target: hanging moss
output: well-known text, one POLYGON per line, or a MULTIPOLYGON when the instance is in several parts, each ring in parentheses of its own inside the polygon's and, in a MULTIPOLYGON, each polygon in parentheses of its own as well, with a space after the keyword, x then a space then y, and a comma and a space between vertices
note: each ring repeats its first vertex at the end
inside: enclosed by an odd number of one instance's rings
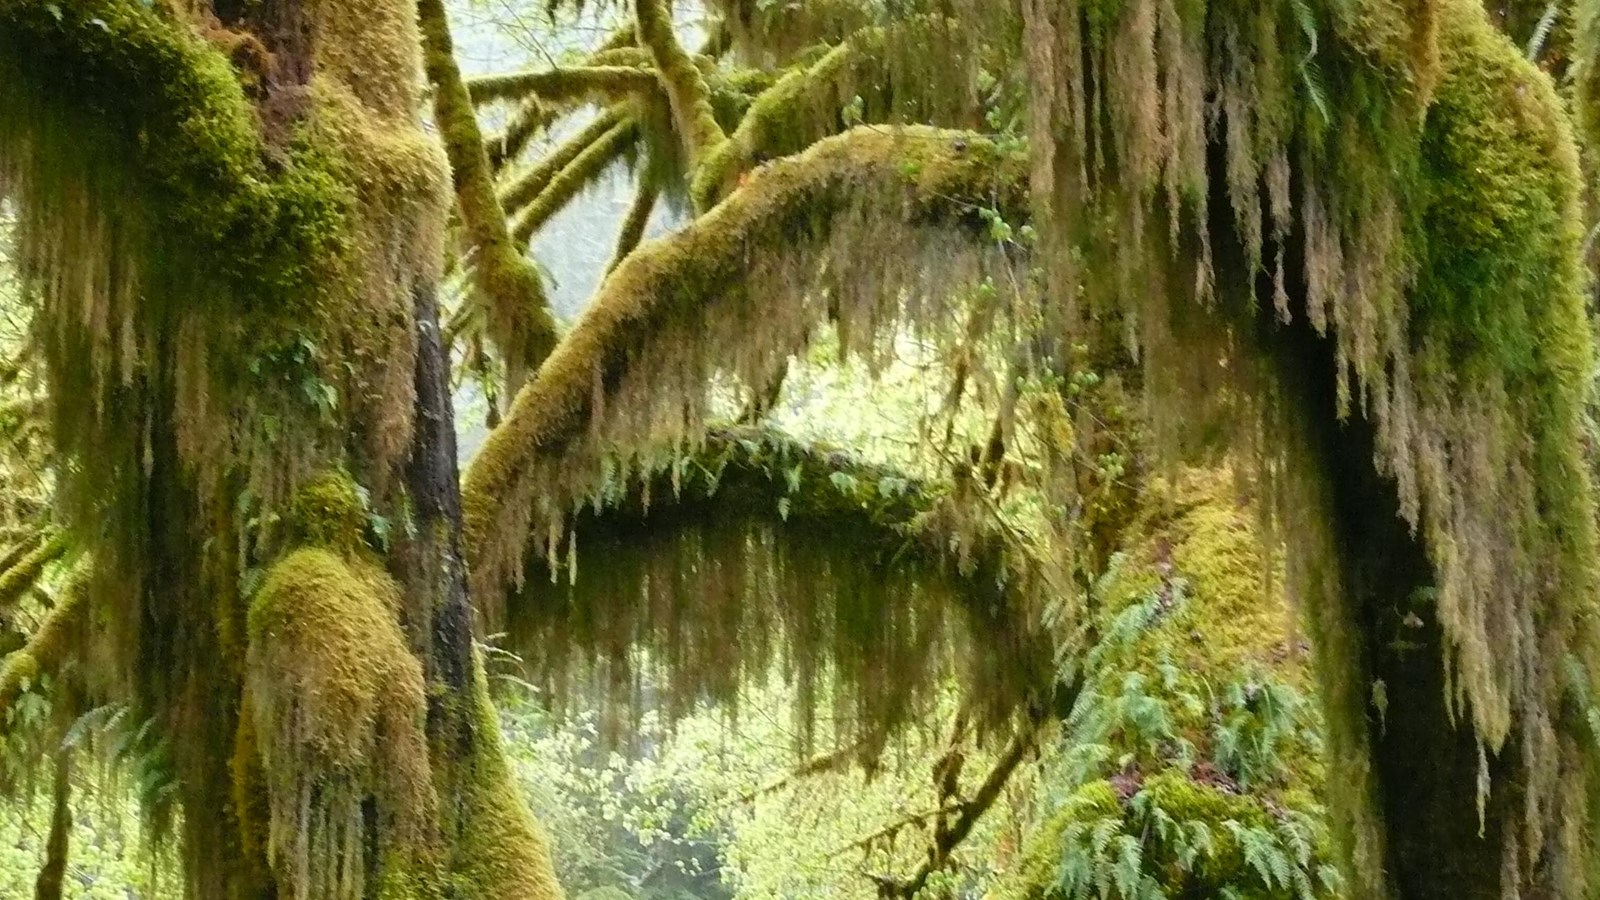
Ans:
POLYGON ((817 140, 860 122, 913 121, 929 125, 972 126, 976 107, 971 40, 958 24, 942 18, 921 17, 887 26, 861 29, 810 65, 794 67, 756 97, 728 140, 717 145, 694 170, 691 194, 697 209, 706 210, 734 187, 737 179, 760 161, 797 153, 817 140))
MULTIPOLYGON (((1047 599, 1065 588, 1065 579, 1029 545, 976 509, 963 509, 959 499, 837 451, 807 447, 773 431, 713 430, 692 454, 650 457, 614 473, 572 519, 564 542, 538 548, 527 581, 507 612, 511 646, 531 660, 536 677, 562 697, 596 686, 614 710, 631 710, 642 665, 670 689, 660 703, 668 716, 688 715, 707 697, 736 705, 741 687, 781 665, 814 705, 832 684, 833 729, 840 740, 880 746, 882 734, 913 722, 944 674, 958 677, 969 697, 967 708, 981 730, 1004 727, 1048 691, 1053 644, 1042 619, 1047 599)), ((809 742, 815 708, 800 713, 800 735, 809 742)))
POLYGON ((493 608, 502 586, 515 580, 523 547, 561 522, 599 474, 593 453, 610 440, 627 447, 654 426, 691 436, 713 364, 726 365, 747 384, 768 384, 768 372, 802 342, 828 306, 844 328, 858 329, 857 349, 897 319, 903 288, 937 286, 937 292, 916 291, 911 317, 937 318, 952 285, 977 281, 984 249, 959 234, 988 226, 975 210, 992 206, 1015 218, 1023 203, 1019 158, 973 134, 910 127, 890 132, 863 128, 820 143, 803 155, 771 164, 716 210, 668 238, 644 245, 605 279, 598 297, 558 352, 521 394, 466 473, 463 502, 465 541, 476 598, 493 608), (756 247, 766 251, 761 269, 752 273, 748 264, 756 247), (884 253, 864 252, 868 245, 885 247, 884 253))
POLYGON ((273 566, 250 608, 247 675, 256 739, 270 799, 269 855, 279 888, 290 898, 358 898, 365 895, 368 878, 381 885, 425 871, 434 849, 429 829, 435 802, 423 729, 426 706, 422 672, 399 627, 399 590, 389 576, 368 560, 309 547, 295 551, 273 566))
POLYGON ((689 160, 695 164, 727 138, 716 119, 705 77, 674 35, 670 5, 660 0, 638 0, 635 4, 635 24, 639 43, 650 51, 662 86, 666 91, 680 138, 685 144, 689 160))

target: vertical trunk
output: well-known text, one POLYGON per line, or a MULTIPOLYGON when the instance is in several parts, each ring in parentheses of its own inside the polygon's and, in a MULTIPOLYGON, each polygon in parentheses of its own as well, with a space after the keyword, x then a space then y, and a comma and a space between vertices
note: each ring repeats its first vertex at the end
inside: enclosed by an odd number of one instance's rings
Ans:
POLYGON ((69 840, 72 823, 70 806, 71 786, 70 752, 64 749, 56 753, 51 825, 48 838, 45 861, 36 881, 35 900, 61 900, 69 850, 69 840))

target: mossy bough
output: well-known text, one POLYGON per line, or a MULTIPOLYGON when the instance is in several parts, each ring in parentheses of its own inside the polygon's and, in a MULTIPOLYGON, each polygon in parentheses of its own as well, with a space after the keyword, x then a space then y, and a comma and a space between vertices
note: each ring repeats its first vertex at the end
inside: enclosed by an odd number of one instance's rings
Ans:
MULTIPOLYGON (((839 452, 800 444, 776 431, 740 428, 711 430, 692 453, 649 455, 607 479, 568 525, 569 544, 541 547, 530 559, 529 577, 506 611, 511 644, 533 662, 537 676, 563 695, 569 682, 610 684, 631 691, 640 647, 670 688, 663 702, 668 716, 686 715, 707 697, 736 705, 741 686, 782 665, 809 702, 799 718, 806 737, 822 686, 831 683, 838 739, 881 748, 884 734, 913 721, 942 674, 954 674, 968 697, 966 707, 979 729, 1006 728, 1051 700, 1052 639, 1041 619, 1047 598, 1064 587, 1031 545, 944 492, 839 452)), ((634 699, 626 692, 609 700, 624 705, 634 699)))
POLYGON ((920 298, 934 284, 944 297, 951 285, 975 280, 985 248, 968 236, 987 227, 977 210, 997 206, 1002 215, 1020 219, 1025 208, 1023 161, 975 134, 922 128, 892 130, 859 129, 821 142, 802 155, 772 163, 751 177, 742 190, 678 233, 643 245, 608 276, 583 319, 523 392, 466 473, 463 491, 464 539, 476 598, 491 610, 507 585, 518 581, 524 547, 560 524, 600 477, 597 452, 638 443, 646 422, 693 439, 710 370, 725 365, 750 384, 767 384, 770 371, 804 342, 811 329, 828 314, 867 337, 896 319, 904 287, 920 298), (894 254, 882 257, 840 244, 844 235, 894 244, 894 254), (759 272, 747 264, 757 247, 768 255, 759 272), (898 257, 919 246, 928 248, 916 262, 898 257), (672 412, 663 407, 670 402, 688 402, 672 412))

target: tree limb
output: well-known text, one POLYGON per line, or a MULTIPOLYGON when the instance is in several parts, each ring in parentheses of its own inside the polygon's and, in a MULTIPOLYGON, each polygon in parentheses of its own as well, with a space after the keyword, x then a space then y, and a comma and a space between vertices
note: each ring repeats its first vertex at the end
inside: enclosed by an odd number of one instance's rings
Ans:
POLYGON ((612 258, 606 269, 607 273, 611 272, 637 247, 641 240, 658 201, 659 191, 655 185, 646 180, 641 182, 620 228, 612 258))
POLYGON ((674 34, 670 8, 664 0, 635 0, 637 34, 641 44, 649 49, 654 60, 660 81, 667 94, 679 135, 684 142, 692 167, 727 138, 716 120, 705 78, 693 59, 683 48, 674 34))
POLYGON ((434 88, 434 111, 452 168, 458 208, 473 258, 473 283, 478 300, 487 306, 488 334, 505 359, 508 386, 514 392, 554 347, 556 335, 542 278, 531 262, 524 257, 508 233, 505 214, 496 195, 490 163, 468 91, 455 60, 448 21, 442 0, 419 0, 419 19, 425 47, 425 68, 434 88))
MULTIPOLYGON (((516 398, 503 425, 492 434, 466 473, 464 488, 465 543, 477 598, 491 599, 516 579, 541 465, 560 458, 584 436, 597 407, 629 371, 639 347, 655 338, 664 324, 718 303, 744 303, 750 249, 765 244, 795 244, 803 235, 826 236, 836 216, 874 201, 885 220, 979 231, 984 225, 975 210, 995 206, 1018 220, 1026 216, 1026 162, 973 133, 909 127, 895 132, 861 128, 820 142, 805 153, 767 166, 714 210, 675 234, 641 247, 606 278, 588 311, 532 382, 516 398)), ((706 352, 733 352, 732 347, 709 347, 706 352)))
POLYGON ((39 675, 55 670, 70 653, 79 646, 79 632, 86 622, 87 608, 86 592, 81 582, 75 580, 62 594, 58 605, 50 611, 23 648, 9 655, 0 665, 0 719, 22 691, 35 682, 39 675))
MULTIPOLYGON (((586 186, 590 184, 634 142, 638 133, 637 125, 630 119, 624 118, 613 125, 569 160, 564 166, 550 174, 538 192, 526 205, 516 208, 510 228, 513 244, 517 247, 526 247, 540 228, 586 186)), ((548 171, 542 166, 534 174, 542 177, 548 171)), ((531 178, 522 186, 531 188, 531 178)))
POLYGON ((614 100, 634 94, 658 89, 659 83, 655 71, 650 68, 606 65, 562 68, 477 77, 465 82, 473 104, 479 104, 536 97, 545 104, 553 106, 568 106, 587 100, 614 100))

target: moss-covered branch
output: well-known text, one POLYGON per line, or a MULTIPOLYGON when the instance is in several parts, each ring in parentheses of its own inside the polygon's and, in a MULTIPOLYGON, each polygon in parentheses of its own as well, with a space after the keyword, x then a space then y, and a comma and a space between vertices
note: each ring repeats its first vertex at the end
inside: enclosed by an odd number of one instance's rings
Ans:
POLYGON ((0 613, 15 604, 38 580, 47 566, 62 557, 69 547, 65 535, 56 534, 46 539, 38 546, 0 574, 0 613))
POLYGON ((534 164, 523 170, 502 187, 501 202, 504 208, 514 211, 526 205, 537 197, 555 176, 569 165, 577 157, 619 124, 629 120, 630 112, 628 106, 616 105, 601 111, 591 122, 562 142, 534 164))
POLYGON ((961 56, 962 47, 953 35, 959 26, 942 18, 919 17, 892 25, 860 29, 809 65, 791 69, 758 95, 729 138, 708 152, 693 174, 691 196, 697 208, 706 210, 731 189, 740 177, 761 160, 797 153, 810 143, 849 127, 844 107, 858 103, 857 122, 887 122, 897 114, 925 124, 955 124, 958 118, 970 119, 970 90, 961 56))
POLYGON ((692 166, 727 138, 716 118, 705 76, 674 34, 670 5, 664 0, 635 0, 636 26, 639 42, 651 52, 662 86, 666 91, 680 138, 684 143, 692 166))
POLYGON ((420 0, 419 9, 427 74, 434 87, 434 109, 453 172, 458 207, 473 260, 473 283, 480 301, 488 308, 488 334, 505 358, 508 384, 514 391, 555 345, 555 329, 541 275, 512 241, 493 181, 493 173, 468 91, 455 60, 448 20, 442 0, 420 0))
MULTIPOLYGON (((775 162, 754 174, 740 191, 682 231, 640 248, 608 277, 582 320, 514 403, 507 418, 468 469, 463 489, 465 542, 477 598, 489 602, 515 577, 528 536, 541 467, 561 458, 586 434, 591 418, 603 412, 609 394, 623 387, 643 348, 670 339, 667 324, 694 322, 721 304, 727 316, 757 315, 776 322, 775 310, 743 309, 750 299, 750 257, 754 248, 803 250, 827 239, 836 221, 857 210, 880 234, 912 229, 968 231, 974 247, 985 225, 977 210, 995 206, 1016 220, 1026 216, 1025 161, 975 134, 923 128, 891 131, 860 129, 823 141, 799 156, 775 162)), ((737 347, 701 346, 709 354, 732 354, 737 347)), ((866 259, 864 266, 887 261, 866 259)))
POLYGON ((620 226, 612 258, 606 269, 608 273, 616 268, 640 243, 656 206, 659 196, 659 190, 655 185, 646 181, 638 186, 635 196, 620 226))
MULTIPOLYGON (((558 168, 542 163, 514 186, 519 195, 536 186, 540 189, 524 205, 507 207, 514 210, 511 230, 514 246, 524 247, 544 224, 587 186, 591 184, 638 139, 638 128, 631 119, 625 118, 613 124, 558 168), (545 178, 542 184, 534 182, 533 178, 545 178)), ((564 145, 547 162, 554 164, 565 153, 568 147, 564 145)))
POLYGON ((957 671, 975 714, 985 727, 1005 725, 1051 692, 1052 643, 1040 619, 1044 598, 1054 587, 1030 546, 981 511, 967 509, 948 492, 840 451, 801 444, 779 432, 750 428, 717 428, 692 453, 650 456, 637 474, 609 482, 568 524, 570 546, 533 557, 524 588, 506 612, 513 647, 537 648, 543 678, 559 690, 578 673, 576 660, 603 659, 613 675, 632 666, 636 647, 646 648, 669 686, 668 714, 686 712, 707 695, 735 703, 741 684, 788 660, 802 696, 815 698, 828 682, 840 696, 835 709, 852 709, 862 756, 871 756, 892 729, 908 723, 941 674, 957 671))
POLYGON ((650 68, 612 65, 591 65, 479 77, 467 80, 466 85, 473 102, 479 104, 536 97, 550 105, 570 105, 587 100, 615 100, 632 94, 656 90, 658 86, 656 73, 650 68))
POLYGON ((12 653, 0 663, 0 719, 21 692, 35 684, 41 675, 55 672, 81 645, 81 633, 88 611, 87 593, 81 580, 75 578, 61 593, 58 603, 45 617, 23 648, 12 653))

